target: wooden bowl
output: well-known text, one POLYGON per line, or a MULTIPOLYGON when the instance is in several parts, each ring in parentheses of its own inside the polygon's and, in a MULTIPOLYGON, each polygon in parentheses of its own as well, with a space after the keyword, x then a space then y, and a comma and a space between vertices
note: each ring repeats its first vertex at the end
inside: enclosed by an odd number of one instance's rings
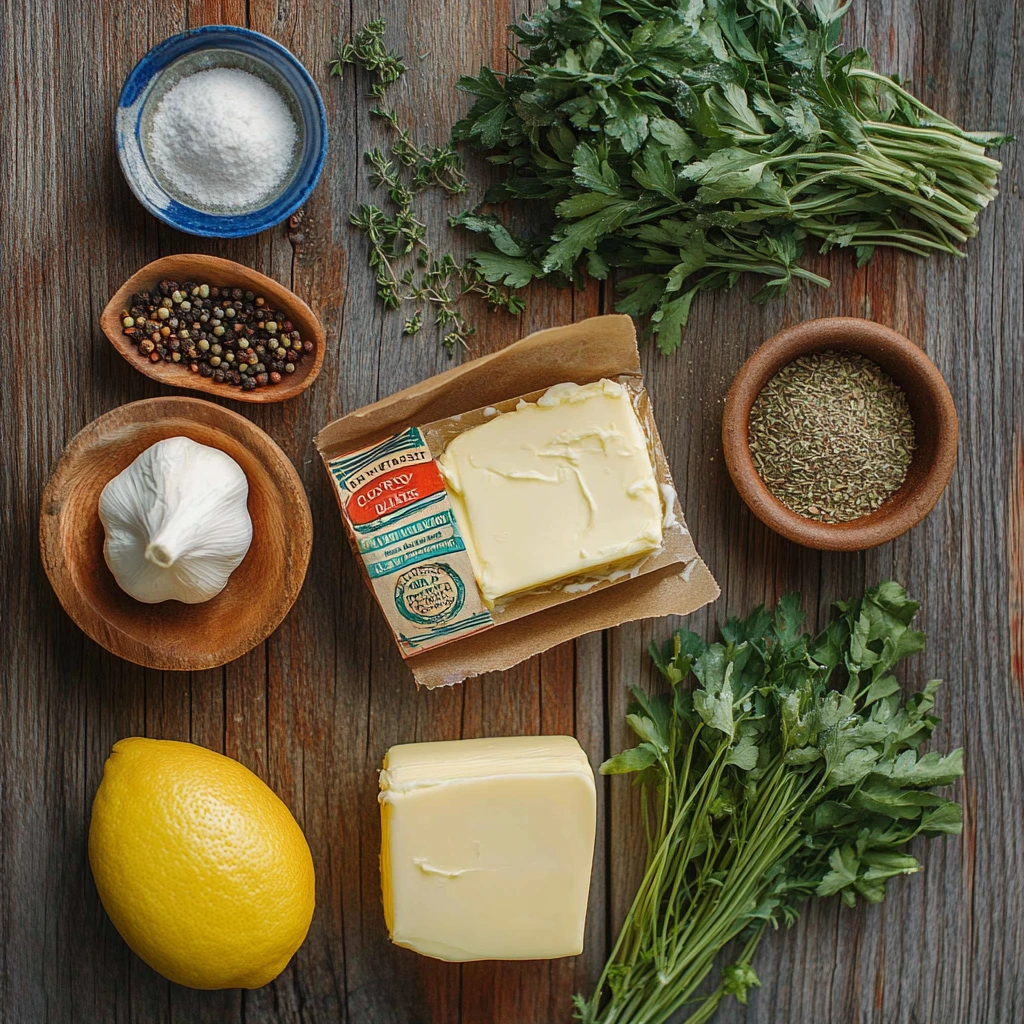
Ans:
POLYGON ((113 296, 101 314, 100 325, 113 346, 135 369, 165 385, 198 391, 242 402, 259 403, 280 402, 296 396, 310 386, 319 374, 325 354, 325 338, 320 322, 307 305, 283 285, 252 269, 230 260, 199 254, 180 254, 159 259, 148 264, 129 278, 113 296), (286 375, 279 384, 261 387, 248 391, 191 373, 185 365, 162 362, 153 363, 141 355, 130 337, 123 334, 122 319, 133 294, 151 290, 164 278, 180 282, 189 280, 216 286, 240 287, 266 297, 272 305, 285 312, 303 338, 314 341, 315 351, 297 363, 294 374, 286 375))
POLYGON ((734 483, 742 498, 759 519, 779 534, 803 546, 822 550, 861 551, 893 540, 921 521, 933 508, 949 482, 956 461, 958 432, 957 414, 948 387, 937 368, 918 346, 897 332, 872 321, 855 318, 835 317, 808 321, 782 331, 759 347, 739 371, 731 386, 725 405, 722 430, 725 460, 734 483), (834 524, 817 522, 793 512, 772 495, 756 472, 747 443, 750 408, 763 387, 781 368, 803 354, 824 350, 858 352, 882 367, 905 392, 915 426, 916 447, 907 476, 900 488, 874 512, 849 522, 834 524))
POLYGON ((311 550, 312 522, 306 495, 292 463, 268 435, 239 414, 207 401, 182 397, 162 397, 126 404, 103 415, 84 428, 65 449, 42 497, 40 544, 44 568, 64 609, 85 633, 112 653, 138 664, 157 669, 189 671, 216 667, 239 657, 264 640, 282 621, 301 590, 311 550), (202 604, 188 605, 175 601, 144 605, 119 588, 103 557, 104 530, 97 511, 101 489, 154 442, 179 435, 224 451, 240 465, 249 483, 248 507, 254 534, 247 554, 220 595, 202 604))

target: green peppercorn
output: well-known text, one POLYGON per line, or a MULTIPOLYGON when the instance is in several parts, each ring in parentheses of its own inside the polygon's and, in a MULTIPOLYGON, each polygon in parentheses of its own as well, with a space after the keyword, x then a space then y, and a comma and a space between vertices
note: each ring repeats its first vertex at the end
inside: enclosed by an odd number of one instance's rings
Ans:
POLYGON ((265 297, 239 288, 224 288, 188 281, 161 280, 152 291, 136 293, 121 314, 123 333, 135 343, 141 356, 155 362, 176 363, 205 378, 250 390, 260 386, 278 384, 285 373, 292 374, 305 353, 316 350, 312 341, 304 340, 284 313, 273 308, 265 297))

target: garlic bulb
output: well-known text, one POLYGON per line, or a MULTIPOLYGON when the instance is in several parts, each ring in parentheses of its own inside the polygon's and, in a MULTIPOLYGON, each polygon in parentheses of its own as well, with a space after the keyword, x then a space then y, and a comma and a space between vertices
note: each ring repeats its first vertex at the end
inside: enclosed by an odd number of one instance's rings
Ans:
POLYGON ((248 482, 240 466, 226 453, 180 436, 161 440, 146 450, 104 487, 99 499, 99 514, 105 530, 104 557, 120 588, 138 601, 150 604, 174 599, 190 605, 204 602, 218 595, 247 553, 252 537, 252 524, 247 508, 248 482))

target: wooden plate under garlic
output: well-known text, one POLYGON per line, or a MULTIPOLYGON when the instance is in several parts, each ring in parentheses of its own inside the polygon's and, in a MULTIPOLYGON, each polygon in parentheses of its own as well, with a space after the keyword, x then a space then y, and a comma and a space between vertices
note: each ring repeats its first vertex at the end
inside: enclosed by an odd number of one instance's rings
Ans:
POLYGON ((40 544, 43 566, 65 611, 88 636, 119 657, 150 668, 185 671, 213 668, 235 659, 262 642, 284 619, 302 588, 312 547, 312 521, 305 491, 291 461, 266 433, 237 413, 201 399, 176 396, 144 400, 116 408, 88 424, 67 446, 43 494, 40 524, 40 544), (136 601, 119 587, 103 558, 104 532, 97 505, 104 486, 152 444, 178 435, 224 451, 243 469, 249 486, 247 505, 254 532, 246 555, 218 596, 200 604, 184 604, 173 600, 151 605, 136 601))

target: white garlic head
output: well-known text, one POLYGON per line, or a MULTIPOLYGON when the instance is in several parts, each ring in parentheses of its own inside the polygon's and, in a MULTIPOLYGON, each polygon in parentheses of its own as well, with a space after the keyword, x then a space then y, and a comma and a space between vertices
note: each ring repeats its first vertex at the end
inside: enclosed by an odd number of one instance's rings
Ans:
POLYGON ((161 440, 140 454, 127 468, 108 482, 99 498, 99 515, 105 529, 104 558, 120 588, 143 604, 176 600, 188 604, 204 603, 219 594, 245 556, 252 540, 252 523, 247 509, 248 483, 242 468, 227 453, 180 436, 161 440))

